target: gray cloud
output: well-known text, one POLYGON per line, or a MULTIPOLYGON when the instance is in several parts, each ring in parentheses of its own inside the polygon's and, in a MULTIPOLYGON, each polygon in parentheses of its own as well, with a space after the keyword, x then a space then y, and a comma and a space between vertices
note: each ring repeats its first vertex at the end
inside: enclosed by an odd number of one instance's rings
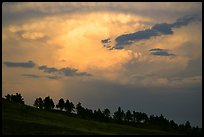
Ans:
POLYGON ((35 63, 31 61, 25 62, 13 62, 7 61, 3 63, 8 67, 18 67, 29 68, 33 68, 35 65, 35 63))
POLYGON ((181 18, 177 19, 177 21, 171 24, 165 23, 157 24, 152 27, 152 28, 136 32, 128 34, 121 35, 116 38, 115 41, 118 43, 112 48, 119 49, 123 49, 125 45, 129 45, 136 41, 144 39, 148 39, 154 36, 169 35, 173 34, 172 28, 178 28, 189 24, 190 23, 194 21, 201 21, 201 17, 198 15, 189 15, 181 18))
POLYGON ((110 38, 102 40, 101 39, 101 43, 110 43, 110 41, 111 43, 110 38))
POLYGON ((66 76, 91 76, 91 75, 85 72, 77 72, 78 70, 74 68, 60 68, 62 69, 58 70, 66 76))
POLYGON ((21 76, 29 78, 40 78, 45 77, 50 79, 54 79, 57 80, 61 78, 60 76, 51 76, 49 75, 45 76, 41 76, 34 74, 22 74, 21 76))
POLYGON ((40 76, 39 75, 31 74, 22 74, 21 76, 27 77, 30 78, 40 78, 40 76))
POLYGON ((47 78, 57 80, 61 78, 62 77, 56 76, 46 76, 47 78))
POLYGON ((181 27, 187 25, 192 22, 195 21, 202 21, 201 16, 202 15, 196 14, 192 15, 187 15, 176 20, 176 22, 172 24, 172 27, 179 28, 177 27, 181 27))
POLYGON ((54 67, 50 68, 45 65, 38 67, 40 71, 41 69, 43 72, 50 73, 56 72, 59 71, 55 68, 54 67))
MULTIPOLYGON (((44 71, 42 72, 51 73, 56 73, 63 74, 65 76, 91 76, 91 74, 84 72, 78 72, 78 70, 74 68, 67 68, 69 67, 59 69, 52 67, 51 68, 46 66, 47 65, 43 65, 43 66, 38 67, 38 69, 44 71)), ((54 79, 57 77, 49 77, 48 78, 54 79)))
POLYGON ((150 53, 151 55, 160 56, 177 56, 174 54, 170 53, 169 54, 167 50, 163 49, 156 48, 154 49, 148 50, 152 53, 150 53))
POLYGON ((159 3, 155 2, 147 3, 134 3, 126 2, 128 3, 122 2, 101 2, 91 3, 93 2, 87 3, 81 2, 73 3, 75 2, 65 3, 59 3, 61 2, 53 3, 31 3, 7 2, 8 3, 3 3, 2 8, 2 23, 3 25, 7 25, 11 24, 15 21, 24 21, 28 19, 35 18, 41 18, 52 15, 67 14, 84 12, 103 11, 120 12, 118 13, 124 12, 122 13, 136 14, 140 14, 144 16, 150 16, 155 18, 162 17, 160 16, 166 17, 167 14, 170 14, 172 18, 179 15, 183 15, 185 10, 185 13, 193 13, 202 12, 202 4, 199 2, 191 2, 186 3, 182 2, 159 3))

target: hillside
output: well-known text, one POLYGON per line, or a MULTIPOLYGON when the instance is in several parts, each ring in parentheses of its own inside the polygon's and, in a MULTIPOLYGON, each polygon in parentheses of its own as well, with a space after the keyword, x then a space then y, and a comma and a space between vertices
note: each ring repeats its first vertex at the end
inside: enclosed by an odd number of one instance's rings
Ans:
POLYGON ((42 110, 29 106, 21 104, 9 102, 4 100, 2 100, 2 121, 3 119, 2 127, 2 131, 4 135, 13 134, 25 134, 29 135, 31 134, 38 135, 42 134, 47 135, 57 135, 80 134, 87 134, 85 135, 94 134, 106 134, 110 135, 125 134, 125 135, 132 134, 149 135, 147 134, 155 135, 160 134, 158 135, 167 134, 179 134, 177 133, 171 133, 157 130, 153 130, 138 128, 126 125, 121 125, 117 124, 100 122, 91 120, 88 120, 72 117, 67 116, 64 112, 54 112, 42 110))

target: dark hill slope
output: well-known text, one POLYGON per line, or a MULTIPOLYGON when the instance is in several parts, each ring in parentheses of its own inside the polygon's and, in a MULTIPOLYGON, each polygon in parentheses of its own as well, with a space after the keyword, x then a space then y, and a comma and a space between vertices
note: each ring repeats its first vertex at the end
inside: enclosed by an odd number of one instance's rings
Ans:
POLYGON ((153 130, 138 128, 126 125, 121 125, 117 124, 100 122, 91 120, 87 120, 74 117, 67 116, 66 113, 57 111, 48 111, 42 110, 29 106, 21 104, 9 102, 3 99, 2 100, 2 131, 4 135, 7 134, 25 134, 29 135, 32 134, 38 135, 42 134, 51 135, 58 135, 81 134, 87 134, 85 135, 94 134, 110 134, 108 135, 115 134, 127 134, 125 135, 132 134, 139 134, 143 135, 154 134, 158 135, 167 134, 177 134, 175 133, 171 133, 157 130, 153 130))

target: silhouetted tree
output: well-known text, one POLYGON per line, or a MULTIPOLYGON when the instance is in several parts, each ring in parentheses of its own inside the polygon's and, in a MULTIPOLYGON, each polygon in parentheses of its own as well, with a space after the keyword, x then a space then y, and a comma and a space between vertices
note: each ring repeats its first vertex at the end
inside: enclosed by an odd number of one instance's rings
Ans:
POLYGON ((135 111, 134 110, 132 115, 133 117, 133 121, 136 122, 136 118, 137 116, 135 111))
POLYGON ((59 107, 58 103, 56 106, 57 110, 59 107))
POLYGON ((5 96, 6 100, 11 101, 11 96, 12 95, 8 94, 5 96))
POLYGON ((61 98, 58 103, 59 104, 57 104, 60 109, 63 110, 65 106, 65 103, 63 98, 61 98))
POLYGON ((18 103, 24 104, 24 100, 21 94, 20 93, 16 93, 16 95, 11 94, 13 95, 8 94, 4 97, 6 97, 6 100, 18 103))
POLYGON ((46 110, 50 110, 54 108, 54 103, 52 99, 48 96, 49 97, 45 97, 45 99, 43 101, 43 105, 46 110))
POLYGON ((178 128, 178 125, 172 120, 170 120, 169 124, 171 128, 176 129, 178 128))
POLYGON ((186 121, 185 126, 186 129, 190 129, 191 127, 190 122, 188 121, 186 121))
POLYGON ((104 109, 103 113, 106 118, 110 118, 110 111, 107 107, 106 109, 104 109))
POLYGON ((74 111, 75 106, 74 105, 71 101, 70 103, 68 99, 67 98, 65 105, 65 109, 68 113, 72 113, 72 111, 74 111))
POLYGON ((94 115, 92 110, 87 108, 84 110, 86 111, 86 115, 88 119, 94 119, 94 115))
POLYGON ((55 106, 53 101, 54 100, 50 99, 51 109, 54 109, 55 106))
POLYGON ((132 121, 132 115, 130 111, 131 110, 128 110, 125 115, 125 119, 128 123, 131 119, 132 121))
POLYGON ((114 111, 114 116, 113 116, 116 121, 121 122, 124 118, 125 115, 123 109, 122 111, 120 107, 118 107, 118 109, 115 113, 114 111))
POLYGON ((76 105, 77 115, 79 116, 83 116, 84 112, 84 108, 82 106, 80 102, 76 105))
POLYGON ((105 116, 104 115, 100 109, 96 110, 98 111, 94 111, 95 113, 94 114, 96 119, 101 121, 104 120, 105 116))
POLYGON ((37 97, 34 103, 34 106, 39 108, 42 109, 43 109, 43 101, 41 97, 38 98, 37 97))

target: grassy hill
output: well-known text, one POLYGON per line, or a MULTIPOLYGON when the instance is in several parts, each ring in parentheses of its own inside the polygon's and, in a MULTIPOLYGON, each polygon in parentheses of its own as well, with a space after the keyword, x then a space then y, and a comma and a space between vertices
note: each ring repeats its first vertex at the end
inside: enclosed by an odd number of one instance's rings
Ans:
POLYGON ((100 122, 91 120, 87 120, 74 117, 67 116, 64 112, 60 112, 56 111, 54 112, 42 110, 29 106, 21 104, 9 102, 2 99, 2 131, 3 135, 13 134, 40 135, 44 134, 45 135, 70 135, 81 134, 92 135, 97 134, 118 135, 127 135, 131 134, 138 135, 160 135, 175 134, 179 134, 177 133, 167 132, 158 130, 154 130, 138 128, 126 125, 121 125, 117 124, 100 122))

